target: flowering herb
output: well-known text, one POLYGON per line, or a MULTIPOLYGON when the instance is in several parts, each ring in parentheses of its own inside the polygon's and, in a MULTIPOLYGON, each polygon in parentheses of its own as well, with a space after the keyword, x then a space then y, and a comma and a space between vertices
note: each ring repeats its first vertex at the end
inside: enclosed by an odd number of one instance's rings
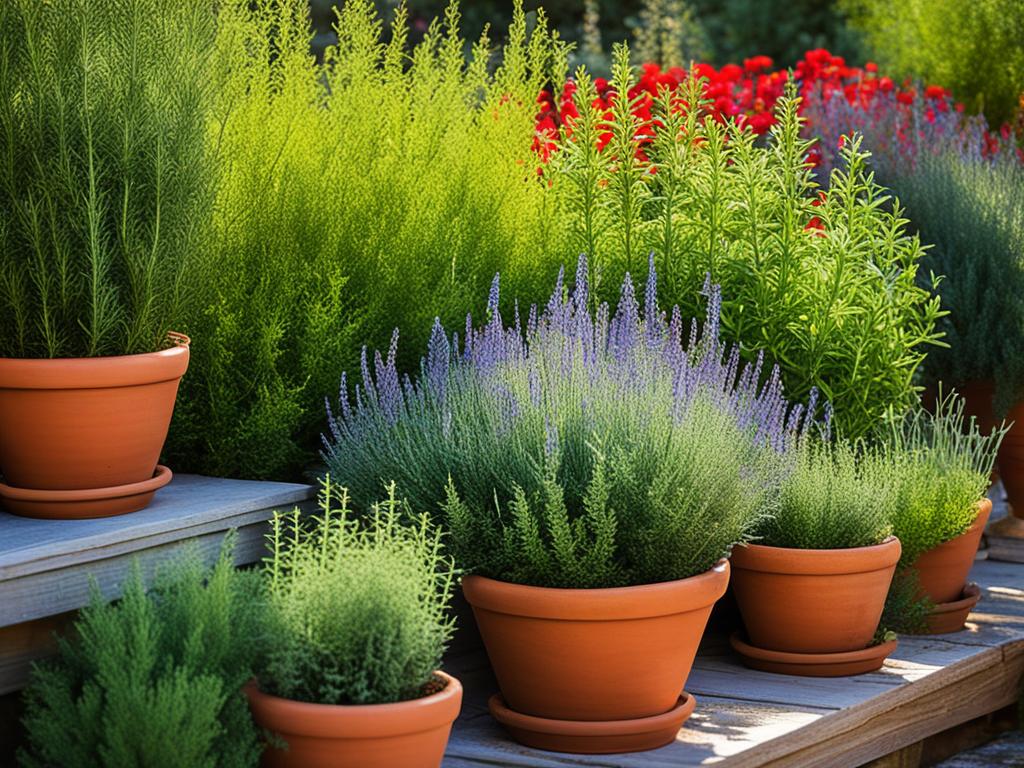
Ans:
POLYGON ((364 357, 363 382, 351 398, 343 377, 339 410, 330 415, 324 455, 333 477, 349 488, 356 505, 367 505, 387 481, 395 481, 414 508, 434 510, 450 527, 449 543, 460 565, 500 579, 529 584, 564 587, 610 587, 678 579, 705 571, 748 536, 756 522, 773 508, 779 466, 794 435, 809 430, 816 404, 790 407, 783 395, 778 368, 767 371, 761 360, 743 366, 737 348, 727 349, 719 337, 719 287, 707 283, 708 319, 701 328, 694 320, 686 328, 678 307, 668 317, 657 309, 657 276, 651 263, 642 308, 627 274, 614 316, 605 303, 592 310, 587 259, 581 257, 571 292, 560 274, 548 306, 522 314, 516 305, 511 326, 501 320, 497 277, 492 287, 486 324, 476 328, 468 317, 463 337, 449 336, 436 322, 418 380, 398 376, 394 341, 386 356, 364 357))

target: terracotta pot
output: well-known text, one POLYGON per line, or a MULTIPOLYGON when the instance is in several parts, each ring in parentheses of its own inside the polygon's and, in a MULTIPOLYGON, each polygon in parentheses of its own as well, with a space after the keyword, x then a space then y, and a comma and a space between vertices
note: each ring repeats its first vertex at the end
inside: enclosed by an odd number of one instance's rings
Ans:
POLYGON ((436 672, 446 683, 443 690, 420 699, 388 704, 350 706, 307 703, 277 697, 260 691, 254 680, 244 688, 255 723, 287 743, 286 750, 269 743, 263 754, 262 766, 272 768, 435 768, 441 764, 452 725, 461 708, 462 688, 458 680, 442 672, 436 672))
POLYGON ((625 721, 663 715, 680 705, 680 696, 713 604, 724 594, 729 578, 729 564, 724 560, 712 570, 691 578, 656 584, 610 589, 553 589, 513 584, 479 576, 466 576, 462 583, 465 596, 472 607, 507 708, 521 714, 553 720, 580 721, 625 721))
POLYGON ((1005 435, 998 454, 997 463, 999 475, 1003 483, 1011 510, 1016 517, 1024 519, 1024 402, 1019 402, 1006 414, 1006 422, 1013 422, 1009 432, 1005 435))
MULTIPOLYGON (((60 359, 0 359, 0 471, 5 485, 0 486, 0 504, 12 512, 45 517, 88 517, 122 513, 141 508, 151 499, 158 459, 167 433, 180 380, 189 362, 189 339, 174 333, 173 347, 153 353, 115 357, 60 359), (133 498, 127 509, 123 501, 103 507, 104 490, 111 499, 133 498), (77 492, 84 492, 85 513, 75 507, 77 492), (19 503, 31 496, 29 507, 19 503)), ((170 471, 156 475, 170 480, 170 471)))
POLYGON ((979 510, 975 520, 966 532, 955 538, 921 554, 911 566, 917 571, 921 591, 934 603, 943 604, 961 600, 967 577, 973 565, 982 534, 992 509, 992 502, 986 498, 979 502, 979 510))
POLYGON ((816 550, 783 548, 752 544, 734 548, 731 558, 733 570, 732 584, 751 646, 769 651, 810 654, 823 654, 859 651, 869 646, 876 632, 888 592, 901 552, 900 540, 891 537, 881 544, 859 548, 816 550))

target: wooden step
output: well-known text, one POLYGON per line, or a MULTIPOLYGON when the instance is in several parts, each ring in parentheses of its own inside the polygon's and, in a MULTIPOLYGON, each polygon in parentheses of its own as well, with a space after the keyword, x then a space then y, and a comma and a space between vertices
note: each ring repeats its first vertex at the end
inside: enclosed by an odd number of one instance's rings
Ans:
POLYGON ((116 597, 134 559, 138 559, 148 579, 156 566, 174 556, 186 542, 211 562, 215 559, 226 531, 238 529, 235 559, 238 565, 253 562, 263 557, 265 524, 275 510, 309 504, 315 490, 308 485, 223 479, 192 475, 176 475, 169 485, 157 493, 151 506, 133 514, 99 519, 54 521, 23 518, 0 512, 0 694, 23 687, 30 661, 51 652, 50 634, 67 623, 77 610, 89 603, 91 581, 109 598, 116 597))

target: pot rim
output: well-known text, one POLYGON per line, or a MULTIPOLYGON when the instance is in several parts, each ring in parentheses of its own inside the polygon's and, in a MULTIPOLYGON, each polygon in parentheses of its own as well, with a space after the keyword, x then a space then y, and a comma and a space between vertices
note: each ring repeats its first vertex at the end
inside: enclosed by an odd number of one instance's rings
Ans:
POLYGON ((728 584, 730 569, 728 560, 723 559, 707 571, 684 579, 633 586, 590 589, 540 587, 507 582, 480 575, 467 575, 462 580, 463 593, 474 609, 482 609, 497 613, 531 618, 578 621, 608 621, 640 619, 684 613, 705 608, 717 601, 724 593, 728 584))
POLYGON ((259 689, 257 677, 250 679, 243 688, 257 725, 277 733, 341 740, 350 739, 386 738, 432 730, 454 722, 461 708, 462 686, 458 679, 437 669, 434 674, 446 682, 444 689, 430 695, 406 701, 380 704, 352 705, 324 704, 298 701, 275 696, 259 689))
POLYGON ((768 573, 795 575, 850 575, 894 568, 900 559, 902 548, 898 538, 890 535, 880 544, 842 549, 808 549, 777 547, 753 543, 738 546, 733 549, 731 560, 735 569, 768 573))
POLYGON ((191 339, 186 335, 172 332, 167 335, 173 346, 153 352, 125 355, 67 358, 0 358, 0 389, 51 390, 65 390, 107 388, 143 385, 178 379, 185 374, 189 360, 191 339))
POLYGON ((915 565, 921 558, 932 553, 941 552, 947 552, 951 550, 957 550, 961 541, 983 531, 991 514, 993 506, 990 498, 986 496, 976 502, 977 512, 975 517, 971 524, 964 532, 921 553, 911 566, 915 565))

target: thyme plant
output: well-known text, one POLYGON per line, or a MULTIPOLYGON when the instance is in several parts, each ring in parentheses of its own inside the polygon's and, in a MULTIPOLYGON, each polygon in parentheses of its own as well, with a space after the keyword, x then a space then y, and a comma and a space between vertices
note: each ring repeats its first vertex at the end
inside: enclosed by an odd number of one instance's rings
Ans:
POLYGON ((804 438, 792 451, 792 460, 781 482, 777 512, 758 527, 759 543, 771 546, 805 549, 837 549, 870 546, 880 543, 893 533, 892 519, 895 491, 887 463, 877 451, 845 441, 832 442, 804 438))
POLYGON ((587 260, 580 258, 573 290, 567 295, 561 274, 547 307, 521 315, 516 304, 513 323, 506 327, 499 311, 498 279, 492 284, 486 324, 476 329, 468 317, 462 342, 435 324, 418 380, 401 379, 395 364, 397 336, 386 357, 377 354, 372 368, 364 353, 363 382, 351 397, 343 377, 339 408, 330 418, 324 456, 333 476, 350 488, 356 505, 366 505, 386 480, 395 480, 417 508, 429 510, 450 527, 449 543, 459 565, 496 578, 534 585, 582 588, 620 586, 679 579, 705 571, 751 534, 758 520, 773 510, 778 466, 793 433, 812 421, 803 407, 788 408, 776 368, 762 380, 762 363, 741 366, 738 349, 728 351, 718 336, 719 289, 708 284, 709 318, 700 334, 695 320, 687 338, 678 306, 668 318, 658 310, 655 270, 650 264, 642 312, 627 276, 614 317, 605 303, 591 311, 587 260))
POLYGON ((77 357, 151 352, 167 345, 167 331, 179 330, 209 271, 207 237, 214 169, 206 138, 210 101, 208 61, 213 48, 215 18, 209 3, 201 0, 166 3, 157 0, 13 0, 0 4, 0 254, 0 357, 77 357))
POLYGON ((158 573, 153 588, 147 594, 140 565, 136 564, 118 602, 108 603, 95 586, 92 602, 76 620, 73 633, 59 640, 57 657, 35 664, 25 696, 26 745, 18 757, 26 768, 101 768, 109 765, 130 768, 240 768, 257 765, 261 748, 241 688, 251 675, 259 649, 262 610, 261 583, 256 573, 235 571, 232 555, 233 537, 228 538, 215 566, 208 569, 196 549, 158 573))
POLYGON ((964 401, 953 394, 936 400, 934 415, 920 407, 890 424, 885 443, 896 494, 893 521, 894 531, 903 545, 901 564, 910 565, 922 553, 964 533, 975 520, 978 504, 986 495, 997 451, 1007 428, 1003 425, 985 436, 973 419, 965 420, 964 401))
POLYGON ((449 559, 442 553, 440 532, 430 524, 426 515, 412 516, 406 504, 396 497, 394 483, 388 485, 386 501, 372 504, 362 521, 351 514, 347 492, 325 480, 320 495, 321 514, 309 525, 299 511, 275 515, 269 539, 271 554, 264 567, 269 591, 264 665, 258 676, 262 691, 294 700, 326 704, 378 704, 412 699, 426 694, 454 628, 454 618, 447 610, 456 574, 449 559))
POLYGON ((907 407, 914 401, 913 375, 930 344, 938 339, 939 300, 918 282, 923 251, 917 237, 908 233, 901 209, 875 180, 859 138, 846 141, 826 195, 821 195, 806 157, 812 144, 800 136, 799 102, 792 89, 777 104, 778 121, 765 144, 750 131, 703 115, 701 82, 695 75, 674 94, 664 90, 654 94, 638 89, 625 47, 617 48, 611 84, 616 96, 608 114, 595 105, 596 88, 585 70, 577 72, 575 98, 579 118, 570 121, 544 172, 570 234, 566 258, 584 251, 592 260, 597 295, 606 299, 625 273, 642 273, 646 255, 653 250, 666 301, 679 304, 685 317, 706 315, 708 299, 699 292, 706 274, 722 288, 721 326, 723 338, 738 344, 744 359, 753 360, 761 353, 779 366, 788 396, 807 399, 813 387, 834 405, 837 429, 853 439, 875 430, 888 406, 907 407))
POLYGON ((167 452, 177 468, 221 475, 294 478, 315 457, 324 392, 336 385, 339 368, 358 370, 360 344, 386 345, 393 327, 424 345, 434 315, 455 323, 469 307, 480 310, 489 280, 500 269, 524 296, 538 294, 533 284, 543 243, 558 236, 558 223, 532 167, 533 116, 537 91, 564 66, 564 46, 539 15, 528 31, 527 16, 517 4, 507 38, 496 55, 486 34, 470 45, 461 37, 458 4, 430 24, 421 43, 412 46, 405 7, 385 26, 370 0, 346 1, 335 23, 337 39, 318 64, 311 55, 308 0, 234 0, 219 3, 212 140, 220 163, 212 246, 221 266, 210 282, 214 295, 196 325, 195 364, 183 387, 167 452))

